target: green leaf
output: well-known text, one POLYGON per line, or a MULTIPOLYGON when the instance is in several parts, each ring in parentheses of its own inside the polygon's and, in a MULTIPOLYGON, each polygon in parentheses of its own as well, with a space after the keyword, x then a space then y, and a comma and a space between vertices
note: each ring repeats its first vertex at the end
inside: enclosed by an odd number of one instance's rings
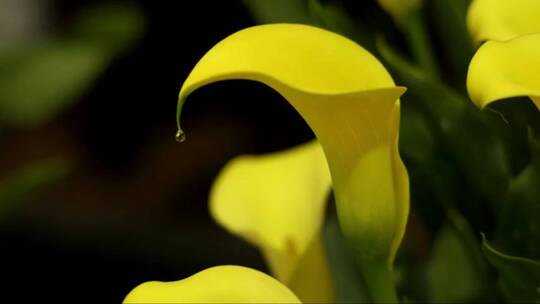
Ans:
POLYGON ((135 7, 127 5, 117 6, 106 5, 91 7, 83 12, 67 34, 37 41, 34 45, 27 45, 16 51, 3 52, 0 57, 0 121, 13 126, 32 128, 47 122, 76 101, 79 96, 89 89, 99 76, 116 56, 132 44, 142 31, 143 25, 143 18, 139 10, 135 7))
POLYGON ((89 88, 106 66, 107 59, 105 55, 98 47, 84 43, 76 43, 64 41, 49 41, 34 49, 24 52, 10 63, 8 67, 0 75, 0 119, 4 122, 21 127, 34 127, 47 121, 72 103, 79 94, 89 88))
POLYGON ((387 67, 392 71, 398 82, 409 88, 407 94, 403 96, 403 103, 412 102, 428 115, 437 127, 435 131, 446 153, 458 163, 467 180, 482 197, 489 200, 495 207, 505 193, 508 186, 510 175, 510 162, 507 149, 503 140, 490 124, 487 116, 474 107, 470 101, 443 84, 432 79, 397 53, 382 39, 377 39, 377 47, 387 67))
POLYGON ((490 104, 484 111, 490 111, 499 123, 498 127, 499 133, 505 138, 511 150, 512 162, 512 174, 516 176, 520 174, 530 162, 530 141, 527 135, 529 128, 539 134, 540 130, 540 113, 530 98, 525 97, 514 97, 490 104))
POLYGON ((519 256, 523 256, 535 259, 540 259, 540 186, 540 145, 530 131, 529 136, 529 142, 531 157, 531 161, 520 174, 513 179, 510 184, 509 190, 499 214, 496 229, 494 235, 495 244, 509 254, 519 256))
POLYGON ((38 191, 66 176, 70 169, 70 163, 64 160, 55 158, 36 162, 28 164, 10 175, 3 177, 0 181, 0 219, 21 206, 21 204, 30 200, 34 194, 38 191))
POLYGON ((318 26, 343 35, 358 42, 364 47, 369 50, 374 50, 374 43, 372 35, 348 15, 343 7, 334 3, 326 2, 323 3, 319 0, 243 0, 244 5, 246 6, 255 20, 259 24, 282 23, 298 23, 318 26))
POLYGON ((281 23, 298 23, 315 25, 308 10, 307 1, 303 0, 243 0, 244 5, 248 8, 253 17, 258 24, 281 23))
POLYGON ((335 216, 328 219, 324 227, 324 239, 327 256, 331 271, 336 293, 336 302, 341 303, 369 303, 370 299, 367 289, 360 273, 356 271, 357 267, 352 250, 348 245, 340 230, 338 222, 335 216))
POLYGON ((406 40, 415 63, 421 68, 424 73, 435 79, 440 79, 440 72, 429 33, 422 9, 416 9, 410 11, 407 15, 403 16, 401 21, 398 24, 402 31, 406 40))
POLYGON ((475 259, 471 256, 466 244, 457 231, 451 224, 448 223, 442 227, 437 236, 435 241, 431 258, 427 265, 427 282, 428 294, 430 302, 443 302, 447 303, 462 302, 477 299, 480 295, 482 284, 482 278, 476 270, 475 259))
POLYGON ((540 261, 504 254, 497 250, 487 241, 483 235, 482 249, 489 262, 499 273, 499 285, 503 293, 509 302, 515 302, 540 303, 540 261))
POLYGON ((308 8, 310 13, 317 25, 345 36, 354 40, 370 51, 374 51, 374 43, 373 36, 368 30, 366 25, 357 23, 346 11, 345 8, 334 3, 330 2, 324 2, 320 0, 308 0, 308 8))
POLYGON ((445 76, 450 80, 455 87, 459 88, 461 92, 466 92, 465 87, 465 78, 470 60, 474 52, 474 46, 466 25, 466 14, 470 0, 435 0, 430 2, 431 6, 433 29, 435 33, 434 37, 439 45, 444 60, 440 61, 445 72, 445 76))
POLYGON ((106 4, 91 6, 82 11, 69 33, 73 39, 78 39, 94 43, 114 54, 129 47, 143 34, 145 26, 145 18, 142 11, 138 7, 131 5, 115 3, 110 3, 106 4))
POLYGON ((404 156, 419 163, 426 163, 433 157, 436 147, 435 140, 430 129, 429 123, 426 119, 420 112, 413 108, 408 106, 402 106, 402 116, 400 126, 400 150, 404 156))

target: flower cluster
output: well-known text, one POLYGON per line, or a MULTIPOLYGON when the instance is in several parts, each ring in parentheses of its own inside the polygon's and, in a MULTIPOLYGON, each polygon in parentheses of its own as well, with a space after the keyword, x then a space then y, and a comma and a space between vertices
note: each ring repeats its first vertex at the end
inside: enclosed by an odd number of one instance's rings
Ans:
MULTIPOLYGON (((168 302, 335 302, 335 289, 321 236, 327 198, 333 188, 340 226, 352 249, 373 301, 378 302, 398 302, 392 276, 395 257, 404 235, 409 213, 409 177, 398 150, 398 137, 400 126, 400 97, 405 91, 404 87, 396 86, 387 69, 371 53, 354 42, 338 34, 312 26, 295 24, 271 24, 248 28, 233 34, 218 43, 201 58, 182 86, 179 97, 178 120, 184 103, 192 91, 216 81, 238 79, 258 81, 280 93, 304 119, 314 132, 316 140, 285 151, 259 156, 239 156, 228 163, 216 179, 210 195, 210 211, 215 220, 227 230, 259 248, 269 266, 271 276, 240 266, 221 266, 209 268, 181 281, 167 283, 149 282, 136 287, 125 299, 125 303, 168 302)), ((519 4, 504 0, 476 0, 471 3, 467 18, 469 32, 480 46, 470 63, 467 78, 467 90, 472 100, 480 109, 497 100, 526 95, 540 108, 540 0, 520 0, 519 4)), ((379 1, 399 26, 407 27, 407 16, 418 14, 423 1, 379 1)), ((436 75, 436 69, 426 69, 426 73, 436 75)), ((382 57, 391 58, 388 52, 382 57)), ((429 65, 430 59, 422 61, 429 65)))

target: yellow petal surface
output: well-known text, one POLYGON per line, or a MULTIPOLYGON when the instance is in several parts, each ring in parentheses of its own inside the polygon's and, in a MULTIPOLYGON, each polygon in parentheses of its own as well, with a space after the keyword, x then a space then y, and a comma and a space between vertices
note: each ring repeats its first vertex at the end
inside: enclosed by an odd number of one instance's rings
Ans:
POLYGON ((228 163, 221 172, 213 185, 210 197, 210 210, 212 215, 220 224, 233 233, 242 236, 252 243, 266 250, 273 251, 285 257, 281 263, 277 263, 274 268, 278 277, 288 281, 292 270, 287 264, 294 262, 303 254, 319 232, 322 224, 325 205, 330 189, 331 183, 330 175, 323 152, 316 141, 286 151, 258 156, 240 156, 228 163))
MULTIPOLYGON (((408 180, 407 172, 399 156, 397 144, 399 127, 399 103, 397 99, 403 90, 399 88, 366 91, 347 95, 313 97, 313 102, 303 103, 301 112, 308 123, 315 131, 325 151, 331 172, 335 191, 339 220, 344 232, 349 239, 353 239, 360 258, 371 260, 376 258, 384 260, 391 264, 404 233, 409 209, 408 180)), ((287 98, 293 100, 299 97, 294 95, 287 98)))
POLYGON ((216 266, 202 271, 183 280, 171 282, 146 282, 133 289, 124 299, 124 303, 240 303, 301 303, 293 293, 277 280, 259 271, 239 266, 216 266))
POLYGON ((540 64, 540 33, 537 34, 525 35, 504 42, 492 41, 488 41, 481 46, 471 61, 469 68, 467 79, 467 86, 470 97, 477 106, 482 108, 494 101, 501 99, 520 96, 530 96, 540 110, 540 64))
POLYGON ((470 5, 467 17, 467 24, 470 32, 474 40, 478 42, 489 40, 507 40, 522 35, 540 32, 540 1, 536 0, 520 0, 516 1, 506 0, 473 0, 470 5))
POLYGON ((325 211, 325 203, 330 192, 331 178, 324 154, 318 142, 314 141, 285 151, 259 156, 241 156, 234 159, 225 166, 216 179, 210 194, 210 211, 214 219, 223 227, 260 248, 268 262, 273 275, 286 284, 304 300, 309 298, 320 302, 325 299, 329 300, 333 293, 331 284, 325 275, 328 271, 323 248, 319 243, 320 233, 325 211), (296 289, 291 286, 294 276, 307 274, 314 278, 313 286, 298 285, 296 289), (308 263, 307 267, 302 268, 297 266, 308 263))
POLYGON ((214 46, 197 64, 182 87, 179 98, 178 117, 187 95, 199 87, 212 82, 230 79, 247 79, 261 82, 276 90, 298 111, 315 133, 325 153, 336 192, 338 213, 343 230, 350 238, 356 240, 355 247, 360 258, 377 256, 391 263, 394 254, 404 232, 409 203, 403 188, 408 188, 408 177, 399 157, 396 144, 399 121, 399 96, 406 90, 395 85, 390 75, 378 60, 364 49, 350 40, 334 33, 310 26, 291 24, 273 24, 249 28, 231 35, 214 46), (362 171, 375 167, 380 168, 375 177, 379 187, 374 187, 374 176, 362 171), (357 222, 359 213, 370 219, 357 222), (355 189, 376 189, 377 193, 372 193, 355 189), (375 152, 378 157, 370 157, 375 152), (362 230, 361 237, 356 232, 362 230), (365 224, 370 226, 358 227, 365 224))

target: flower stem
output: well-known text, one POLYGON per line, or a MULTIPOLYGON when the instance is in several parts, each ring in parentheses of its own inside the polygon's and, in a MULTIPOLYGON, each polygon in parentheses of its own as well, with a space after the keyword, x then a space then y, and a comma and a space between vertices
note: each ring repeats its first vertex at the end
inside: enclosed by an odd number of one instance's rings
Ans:
POLYGON ((422 11, 419 9, 409 13, 402 21, 401 29, 404 34, 415 62, 429 75, 438 79, 440 78, 438 67, 435 58, 434 53, 427 29, 422 15, 422 11))
POLYGON ((396 291, 392 277, 391 271, 385 262, 379 261, 367 261, 361 264, 361 271, 364 277, 365 282, 371 296, 372 303, 399 303, 396 291))

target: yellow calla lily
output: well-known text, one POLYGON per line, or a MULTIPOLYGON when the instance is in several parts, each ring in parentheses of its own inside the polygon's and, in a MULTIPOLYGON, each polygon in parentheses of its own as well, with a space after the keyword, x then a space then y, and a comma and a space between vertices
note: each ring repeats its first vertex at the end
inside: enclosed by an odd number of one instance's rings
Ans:
MULTIPOLYGON (((407 172, 399 156, 397 145, 399 124, 399 97, 406 89, 395 86, 391 77, 379 61, 368 52, 350 40, 334 33, 310 26, 293 24, 273 24, 248 28, 231 35, 214 46, 197 64, 184 83, 179 95, 178 118, 187 96, 197 88, 213 82, 231 79, 244 79, 262 82, 279 92, 302 116, 313 130, 323 149, 328 163, 334 187, 339 218, 343 231, 352 242, 360 262, 367 273, 374 274, 377 278, 388 277, 395 254, 403 236, 409 207, 407 172)), ((382 292, 374 297, 381 301, 395 299, 395 295, 389 295, 382 292)), ((178 139, 184 135, 179 126, 178 139)))
POLYGON ((240 156, 228 163, 218 176, 212 188, 210 196, 210 211, 215 220, 229 231, 243 238, 260 248, 269 264, 272 274, 292 289, 305 302, 334 302, 333 290, 320 233, 325 211, 325 203, 330 191, 331 183, 330 175, 323 151, 316 141, 286 151, 260 156, 240 156))
POLYGON ((481 46, 471 61, 469 68, 467 79, 467 86, 470 97, 478 107, 483 108, 492 102, 501 99, 520 96, 529 96, 540 110, 540 73, 537 72, 540 68, 540 33, 517 37, 507 41, 488 41, 481 46))
POLYGON ((536 0, 521 0, 517 1, 501 0, 474 0, 470 5, 467 16, 467 24, 470 32, 473 38, 476 42, 480 42, 488 40, 507 40, 525 34, 540 33, 540 1, 536 0))
POLYGON ((263 273, 249 268, 238 266, 218 266, 209 268, 180 281, 170 282, 146 282, 133 289, 124 299, 123 303, 158 303, 301 303, 293 293, 278 281, 263 273))

